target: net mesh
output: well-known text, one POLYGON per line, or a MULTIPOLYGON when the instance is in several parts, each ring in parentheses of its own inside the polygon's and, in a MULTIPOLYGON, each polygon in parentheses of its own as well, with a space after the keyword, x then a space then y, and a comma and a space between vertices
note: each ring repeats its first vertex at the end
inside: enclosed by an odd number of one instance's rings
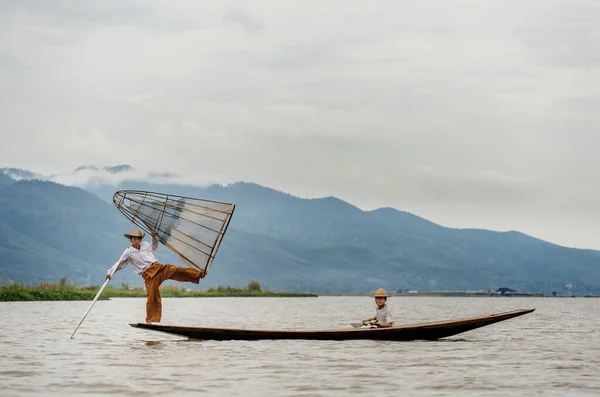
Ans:
POLYGON ((113 195, 113 203, 125 217, 149 234, 155 232, 160 241, 181 259, 188 266, 207 272, 212 264, 226 231, 235 208, 234 204, 209 200, 152 192, 133 190, 120 190, 113 195))

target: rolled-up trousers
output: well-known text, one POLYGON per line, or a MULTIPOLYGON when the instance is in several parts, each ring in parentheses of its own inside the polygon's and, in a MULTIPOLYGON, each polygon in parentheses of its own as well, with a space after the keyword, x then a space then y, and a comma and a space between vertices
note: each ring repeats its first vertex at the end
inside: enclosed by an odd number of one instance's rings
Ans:
POLYGON ((199 270, 190 268, 180 267, 170 264, 163 264, 155 262, 141 274, 145 282, 147 295, 146 310, 146 322, 160 322, 162 311, 162 303, 159 288, 162 283, 169 279, 184 282, 192 282, 198 285, 202 274, 199 270))

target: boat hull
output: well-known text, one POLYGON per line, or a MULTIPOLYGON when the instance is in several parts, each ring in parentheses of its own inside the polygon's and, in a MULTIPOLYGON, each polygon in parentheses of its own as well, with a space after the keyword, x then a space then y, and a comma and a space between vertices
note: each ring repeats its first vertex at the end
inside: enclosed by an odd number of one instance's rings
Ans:
POLYGON ((313 340, 381 340, 394 341, 433 340, 448 337, 533 312, 534 308, 463 319, 383 328, 369 328, 322 330, 254 330, 227 328, 209 328, 161 325, 157 324, 135 323, 129 324, 133 327, 183 336, 193 339, 202 340, 261 340, 265 339, 276 340, 296 339, 313 340))

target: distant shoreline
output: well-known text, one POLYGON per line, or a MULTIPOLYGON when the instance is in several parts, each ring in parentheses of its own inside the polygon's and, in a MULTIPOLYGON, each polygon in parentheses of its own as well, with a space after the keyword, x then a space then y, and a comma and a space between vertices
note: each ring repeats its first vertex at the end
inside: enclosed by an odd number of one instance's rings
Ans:
MULTIPOLYGON (((29 301, 60 301, 93 300, 101 286, 78 287, 68 284, 65 277, 58 283, 42 283, 32 287, 18 283, 14 283, 0 287, 0 302, 29 301)), ((206 290, 193 290, 172 286, 164 286, 160 288, 161 296, 165 298, 178 297, 182 298, 193 297, 318 297, 318 294, 262 291, 259 282, 253 281, 243 288, 227 287, 219 287, 206 290)), ((125 298, 147 297, 145 288, 141 287, 129 288, 126 284, 119 288, 107 286, 98 300, 107 300, 114 297, 125 298)))
POLYGON ((472 292, 462 291, 432 291, 430 292, 425 291, 421 292, 414 292, 398 293, 394 296, 442 296, 463 297, 461 296, 470 297, 544 297, 547 296, 540 292, 509 292, 502 294, 498 293, 494 291, 476 291, 472 292))
MULTIPOLYGON (((15 283, 0 286, 0 302, 23 301, 56 301, 93 300, 101 286, 92 286, 80 287, 67 283, 66 278, 62 278, 58 283, 42 283, 32 286, 15 283)), ((194 290, 176 286, 164 286, 160 288, 161 296, 165 298, 232 297, 308 297, 331 296, 351 296, 372 297, 372 293, 366 292, 311 293, 307 292, 303 293, 263 291, 257 281, 252 281, 245 287, 241 288, 220 286, 206 290, 194 290)), ((496 291, 483 290, 479 291, 407 291, 390 293, 389 297, 492 297, 496 298, 527 297, 571 298, 582 297, 591 298, 600 296, 594 295, 573 296, 563 295, 545 295, 540 292, 527 292, 509 291, 501 293, 496 291)), ((98 300, 107 300, 111 298, 146 298, 146 292, 144 287, 137 287, 131 288, 126 284, 122 284, 120 288, 109 286, 105 288, 98 300)))
MULTIPOLYGON (((598 298, 600 296, 591 294, 581 295, 555 295, 546 295, 540 292, 518 292, 501 294, 493 291, 439 291, 425 291, 421 292, 411 292, 389 293, 388 297, 492 297, 496 298, 527 297, 565 298, 575 298, 579 297, 592 298, 598 298)), ((347 293, 319 293, 318 296, 359 296, 372 297, 372 293, 354 292, 349 292, 347 293)))

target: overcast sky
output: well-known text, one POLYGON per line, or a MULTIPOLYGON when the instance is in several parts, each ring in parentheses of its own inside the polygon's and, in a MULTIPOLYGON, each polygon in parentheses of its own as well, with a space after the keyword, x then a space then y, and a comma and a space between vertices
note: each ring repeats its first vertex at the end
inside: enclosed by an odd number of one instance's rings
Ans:
POLYGON ((519 231, 566 246, 600 249, 600 1, 588 0, 388 0, 321 0, 183 1, 102 0, 96 1, 9 0, 0 2, 0 167, 17 167, 44 174, 63 173, 85 164, 100 166, 128 164, 143 172, 170 172, 192 183, 251 181, 303 197, 336 196, 366 210, 386 206, 409 211, 446 226, 519 231))

